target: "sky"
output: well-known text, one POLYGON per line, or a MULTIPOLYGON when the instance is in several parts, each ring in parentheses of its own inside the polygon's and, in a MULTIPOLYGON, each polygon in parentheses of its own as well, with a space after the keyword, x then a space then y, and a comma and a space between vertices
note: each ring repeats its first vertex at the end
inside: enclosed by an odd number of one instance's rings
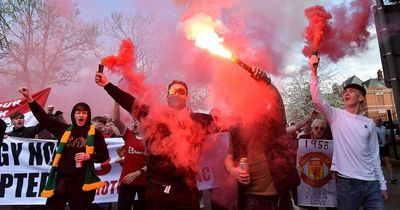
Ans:
MULTIPOLYGON (((155 99, 163 97, 165 104, 165 90, 168 83, 174 79, 185 81, 189 87, 189 94, 194 92, 201 95, 204 91, 205 98, 199 97, 197 102, 202 105, 204 109, 195 111, 207 111, 214 107, 222 110, 222 114, 231 117, 221 118, 227 123, 237 123, 239 118, 244 124, 257 122, 261 118, 279 121, 284 112, 275 106, 283 106, 273 86, 255 80, 244 70, 229 60, 214 56, 205 51, 194 46, 193 41, 187 39, 183 29, 188 21, 200 14, 208 16, 212 21, 219 35, 224 38, 224 45, 250 66, 259 66, 273 77, 273 84, 284 83, 288 71, 295 71, 307 64, 308 56, 303 54, 309 43, 304 37, 308 23, 304 13, 305 9, 317 5, 321 5, 333 14, 332 25, 322 39, 319 50, 321 58, 327 64, 326 68, 332 69, 337 72, 338 83, 356 74, 362 81, 374 77, 381 67, 374 25, 364 25, 362 16, 371 11, 369 7, 356 18, 354 8, 363 9, 363 4, 371 0, 158 0, 47 0, 58 6, 60 14, 67 13, 75 2, 80 10, 80 18, 86 22, 100 22, 114 11, 133 15, 141 13, 154 16, 154 23, 149 23, 155 34, 153 38, 156 48, 156 64, 153 71, 147 72, 145 80, 132 66, 134 55, 126 55, 124 50, 118 52, 119 44, 103 38, 99 41, 116 46, 103 48, 100 57, 116 54, 119 59, 125 56, 129 59, 122 59, 119 68, 106 68, 104 72, 115 85, 123 75, 125 81, 130 81, 128 90, 132 90, 138 100, 152 105, 148 118, 151 123, 154 118, 159 122, 171 122, 169 129, 174 129, 174 123, 180 131, 183 119, 191 123, 190 117, 183 112, 166 116, 163 109, 157 110, 159 104, 153 104, 155 99), (134 92, 140 86, 144 93, 134 92), (349 5, 358 2, 354 7, 349 5)), ((53 104, 56 110, 64 111, 65 117, 69 122, 70 111, 74 104, 83 101, 90 105, 92 112, 92 117, 112 113, 113 101, 102 88, 95 84, 94 77, 100 58, 91 56, 81 60, 83 64, 78 74, 80 81, 66 86, 53 86, 47 104, 53 104)), ((156 148, 150 148, 158 154, 170 154, 174 157, 183 157, 184 166, 191 165, 186 150, 175 148, 183 143, 182 136, 188 137, 186 128, 183 133, 174 133, 168 139, 167 144, 153 144, 156 148), (172 149, 164 146, 173 145, 172 149), (162 150, 166 153, 157 152, 162 150)), ((269 126, 259 122, 255 126, 267 126, 266 129, 244 129, 257 132, 253 136, 264 136, 269 126)), ((195 131, 191 127, 189 137, 196 138, 195 131)), ((15 98, 21 97, 15 89, 15 98)), ((142 43, 133 43, 133 47, 142 43)))
MULTIPOLYGON (((221 37, 225 38, 224 45, 238 54, 243 61, 252 66, 259 66, 267 70, 274 78, 276 83, 284 83, 286 72, 300 69, 302 65, 307 65, 307 58, 301 53, 305 44, 304 29, 307 25, 307 19, 304 14, 304 9, 316 5, 322 5, 329 11, 339 7, 348 8, 352 0, 303 0, 299 1, 285 0, 268 1, 262 0, 241 1, 237 0, 204 0, 200 1, 188 0, 57 0, 49 0, 59 5, 62 11, 70 8, 72 4, 76 4, 80 10, 80 16, 83 21, 90 22, 101 21, 115 11, 127 14, 145 14, 153 16, 155 21, 156 42, 158 47, 159 57, 159 66, 146 79, 160 86, 166 86, 171 79, 180 79, 188 82, 190 87, 197 87, 203 85, 218 90, 211 94, 210 101, 211 106, 218 103, 227 104, 233 101, 219 101, 218 95, 226 95, 224 90, 215 85, 225 82, 222 77, 233 79, 249 76, 244 73, 238 73, 240 68, 222 59, 211 56, 195 47, 191 41, 187 40, 180 27, 182 23, 197 13, 205 12, 224 26, 219 32, 221 37), (214 68, 223 69, 232 69, 233 73, 209 70, 214 68)), ((94 110, 95 115, 111 111, 112 100, 104 102, 99 99, 109 98, 106 93, 93 82, 95 72, 99 61, 97 57, 88 57, 79 74, 80 82, 60 87, 55 85, 49 98, 49 103, 68 113, 73 104, 79 101, 86 101, 92 106, 103 105, 94 110)), ((327 68, 332 69, 337 72, 338 81, 343 81, 347 78, 356 75, 362 80, 376 77, 377 70, 381 68, 378 45, 373 19, 367 29, 370 35, 367 39, 366 46, 333 61, 321 52, 321 59, 327 62, 327 68)), ((117 54, 118 43, 115 43, 115 50, 105 49, 104 55, 117 54)), ((340 30, 350 28, 345 22, 341 22, 340 30)), ((118 75, 112 74, 111 79, 114 83, 118 81, 118 75)), ((16 92, 15 97, 20 97, 16 92)))
MULTIPOLYGON (((96 4, 93 5, 94 0, 81 0, 77 2, 82 13, 82 17, 87 20, 93 20, 100 19, 114 11, 133 14, 140 13, 155 15, 168 15, 161 17, 173 23, 178 20, 180 11, 176 6, 180 2, 190 2, 185 0, 163 1, 152 0, 148 1, 132 0, 119 0, 115 1, 107 0, 96 0, 96 4)), ((329 68, 337 70, 342 77, 350 77, 355 75, 364 80, 375 77, 378 69, 381 69, 381 64, 375 27, 372 19, 372 22, 368 29, 371 34, 367 43, 367 49, 359 53, 345 57, 336 63, 330 63, 329 68)), ((296 20, 302 28, 307 24, 302 9, 313 5, 321 5, 327 8, 338 5, 349 4, 350 0, 313 0, 309 1, 296 1, 301 3, 294 3, 290 1, 282 1, 282 5, 289 2, 294 5, 288 9, 298 8, 296 12, 288 11, 282 12, 287 16, 283 18, 283 21, 292 21, 296 20)), ((287 70, 295 69, 304 64, 306 58, 300 53, 303 43, 294 43, 294 51, 288 55, 284 62, 283 68, 287 70)), ((263 1, 252 0, 248 5, 254 6, 251 11, 257 13, 267 12, 269 6, 263 1)), ((295 41, 300 41, 298 36, 292 39, 299 39, 295 41)), ((277 17, 277 22, 280 22, 277 17)))

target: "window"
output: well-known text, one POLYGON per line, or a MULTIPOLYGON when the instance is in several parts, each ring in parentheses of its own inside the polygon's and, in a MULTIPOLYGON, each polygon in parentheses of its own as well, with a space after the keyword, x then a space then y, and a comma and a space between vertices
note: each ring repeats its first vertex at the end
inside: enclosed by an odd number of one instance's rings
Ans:
POLYGON ((384 99, 383 94, 381 95, 376 95, 377 103, 377 105, 384 105, 384 99))

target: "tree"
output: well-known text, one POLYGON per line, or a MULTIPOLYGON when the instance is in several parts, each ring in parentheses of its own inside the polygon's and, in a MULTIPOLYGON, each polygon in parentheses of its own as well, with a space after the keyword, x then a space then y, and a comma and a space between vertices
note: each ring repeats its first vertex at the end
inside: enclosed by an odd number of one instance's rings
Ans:
POLYGON ((97 26, 84 23, 78 20, 79 11, 75 5, 68 15, 58 13, 55 7, 41 0, 9 0, 2 2, 0 10, 5 12, 1 14, 2 25, 0 33, 5 37, 5 41, 1 50, 4 56, 0 61, 0 75, 6 76, 12 79, 16 82, 22 83, 30 87, 42 88, 54 84, 64 85, 77 80, 76 76, 79 69, 79 63, 85 55, 93 50, 99 33, 97 26))
POLYGON ((9 45, 9 43, 7 39, 6 34, 10 29, 9 24, 9 20, 2 14, 7 14, 9 9, 9 8, 5 6, 5 2, 1 1, 0 2, 0 56, 2 57, 5 55, 4 52, 8 47, 9 45))
MULTIPOLYGON (((155 51, 156 47, 153 41, 154 35, 152 27, 153 25, 153 16, 139 14, 135 15, 126 15, 117 12, 113 12, 110 17, 105 19, 102 28, 105 29, 103 32, 106 36, 110 37, 114 40, 119 42, 124 39, 130 38, 134 42, 136 51, 135 53, 136 57, 136 67, 138 71, 149 72, 153 69, 156 61, 155 56, 155 51)), ((116 44, 113 46, 117 46, 120 44, 116 44)))
MULTIPOLYGON (((314 109, 312 102, 310 90, 309 86, 310 82, 310 71, 308 67, 304 66, 299 69, 295 71, 288 73, 286 81, 281 89, 282 95, 284 101, 286 112, 288 122, 299 121, 303 119, 308 116, 314 109)), ((335 73, 332 69, 328 70, 324 69, 324 65, 321 63, 318 72, 319 78, 324 78, 319 80, 319 84, 321 91, 325 98, 332 106, 339 107, 343 106, 341 99, 339 91, 337 91, 337 84, 334 83, 335 73)))

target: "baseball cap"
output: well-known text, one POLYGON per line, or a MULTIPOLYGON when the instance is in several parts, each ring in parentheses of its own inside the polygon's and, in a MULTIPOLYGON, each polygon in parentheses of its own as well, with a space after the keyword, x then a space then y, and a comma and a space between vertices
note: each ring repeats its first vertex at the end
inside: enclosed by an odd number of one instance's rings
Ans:
POLYGON ((365 98, 366 94, 366 89, 360 85, 355 83, 351 83, 347 85, 344 87, 344 91, 345 90, 349 88, 351 88, 356 89, 360 91, 365 98))

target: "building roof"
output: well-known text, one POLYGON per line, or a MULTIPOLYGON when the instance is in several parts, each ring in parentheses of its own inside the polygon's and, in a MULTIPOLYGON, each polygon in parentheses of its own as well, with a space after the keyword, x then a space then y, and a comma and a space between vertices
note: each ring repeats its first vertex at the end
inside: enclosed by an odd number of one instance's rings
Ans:
POLYGON ((368 80, 364 82, 363 81, 363 86, 366 88, 383 88, 387 87, 385 85, 384 80, 380 80, 375 78, 372 78, 368 80))
POLYGON ((355 75, 351 77, 346 80, 342 83, 342 87, 345 87, 346 85, 354 83, 359 85, 363 86, 363 81, 356 76, 355 75))
POLYGON ((383 79, 381 80, 376 78, 372 78, 364 82, 356 76, 354 75, 346 80, 342 83, 342 87, 344 87, 349 84, 353 83, 358 84, 364 87, 365 88, 386 88, 385 83, 383 79))

